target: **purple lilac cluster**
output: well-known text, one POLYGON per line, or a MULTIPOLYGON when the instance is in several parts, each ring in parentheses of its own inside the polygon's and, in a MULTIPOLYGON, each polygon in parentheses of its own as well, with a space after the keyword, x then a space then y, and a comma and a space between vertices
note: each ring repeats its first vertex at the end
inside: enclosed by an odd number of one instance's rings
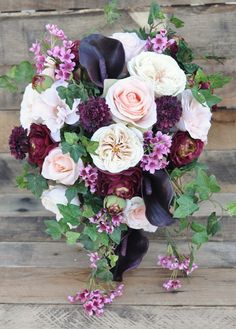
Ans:
POLYGON ((99 262, 100 258, 97 252, 92 252, 86 255, 90 256, 89 257, 90 261, 90 267, 94 269, 98 268, 97 267, 97 264, 96 264, 98 260, 99 262))
POLYGON ((154 174, 156 170, 159 170, 164 168, 168 165, 168 161, 166 160, 166 156, 169 154, 171 145, 171 136, 170 136, 159 131, 158 131, 154 136, 152 131, 150 130, 144 133, 144 155, 142 159, 141 160, 140 166, 144 171, 148 171, 152 174, 154 174))
POLYGON ((115 227, 119 226, 122 222, 123 221, 123 217, 121 213, 113 215, 109 214, 106 209, 102 208, 97 214, 90 218, 89 219, 90 222, 97 225, 98 232, 103 233, 101 232, 105 232, 108 234, 112 234, 112 231, 113 233, 115 227))
POLYGON ((168 41, 167 34, 167 30, 163 29, 161 29, 159 33, 153 38, 149 37, 148 38, 145 45, 145 50, 149 51, 153 51, 157 53, 162 53, 169 47, 175 43, 175 40, 173 39, 169 39, 168 41))
POLYGON ((163 288, 167 290, 167 291, 172 290, 176 290, 180 288, 181 288, 182 285, 181 284, 180 280, 176 279, 170 279, 166 281, 163 284, 163 288))
POLYGON ((90 166, 92 165, 88 165, 80 169, 79 174, 80 178, 85 182, 85 186, 88 187, 89 187, 91 193, 95 193, 97 188, 97 184, 98 172, 97 168, 90 166))
POLYGON ((79 292, 74 296, 68 296, 68 300, 72 303, 81 302, 83 305, 84 310, 86 315, 93 316, 91 315, 99 316, 103 315, 104 311, 104 306, 107 304, 111 304, 115 298, 120 297, 123 293, 124 286, 125 285, 121 284, 116 287, 116 289, 112 290, 108 293, 103 292, 105 291, 99 290, 94 290, 90 291, 87 289, 82 290, 84 291, 79 292))
POLYGON ((25 158, 26 157, 26 153, 28 153, 29 149, 29 141, 27 135, 27 129, 25 129, 21 126, 17 127, 14 127, 11 134, 9 138, 9 145, 11 154, 17 159, 21 160, 25 158))
POLYGON ((49 56, 55 60, 56 67, 55 72, 55 78, 58 80, 62 79, 63 80, 69 80, 72 72, 76 64, 73 60, 75 59, 75 54, 72 53, 73 42, 67 39, 67 37, 63 31, 56 26, 58 25, 51 24, 47 24, 46 29, 49 34, 45 37, 44 41, 48 49, 46 54, 43 53, 40 43, 36 41, 29 50, 35 54, 34 59, 36 63, 37 73, 41 74, 43 70, 47 61, 47 57, 49 56))
POLYGON ((159 256, 158 266, 159 265, 161 265, 163 268, 171 270, 179 270, 184 271, 187 275, 191 274, 194 270, 198 268, 198 267, 194 262, 191 267, 190 269, 190 257, 188 256, 184 256, 183 260, 179 261, 175 256, 168 255, 166 256, 159 256))

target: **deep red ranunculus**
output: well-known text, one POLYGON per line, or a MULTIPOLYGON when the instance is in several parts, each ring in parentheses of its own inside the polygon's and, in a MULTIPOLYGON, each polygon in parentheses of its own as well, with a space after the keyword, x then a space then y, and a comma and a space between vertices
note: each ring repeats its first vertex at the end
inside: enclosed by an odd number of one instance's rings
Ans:
POLYGON ((204 146, 204 144, 201 140, 197 139, 193 139, 189 134, 190 133, 186 132, 179 131, 173 136, 172 140, 172 144, 170 152, 170 159, 173 164, 177 167, 180 167, 186 165, 190 163, 200 156, 204 146))
POLYGON ((44 160, 50 151, 58 145, 51 137, 50 134, 50 130, 44 125, 40 125, 33 123, 30 128, 30 132, 28 137, 30 146, 29 147, 29 163, 33 164, 37 164, 41 169, 44 160))
POLYGON ((113 174, 106 172, 99 171, 98 173, 97 190, 97 194, 102 196, 113 195, 126 199, 130 199, 134 196, 139 194, 140 190, 142 172, 140 168, 134 167, 117 174, 113 174))

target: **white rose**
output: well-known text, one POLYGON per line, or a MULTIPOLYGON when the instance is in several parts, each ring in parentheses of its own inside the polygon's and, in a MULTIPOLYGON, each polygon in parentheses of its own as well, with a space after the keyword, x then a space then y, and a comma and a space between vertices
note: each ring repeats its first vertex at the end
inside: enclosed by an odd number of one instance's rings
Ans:
POLYGON ((127 200, 126 208, 125 208, 123 213, 124 215, 124 223, 126 223, 130 228, 137 229, 142 229, 145 231, 151 232, 155 232, 157 230, 157 226, 153 226, 147 219, 145 213, 146 210, 144 200, 140 197, 134 197, 130 200, 127 200))
POLYGON ((188 131, 191 137, 195 139, 199 139, 203 141, 203 142, 207 142, 207 138, 208 132, 211 126, 211 116, 212 116, 210 108, 206 105, 204 106, 197 101, 193 96, 191 90, 186 90, 181 94, 182 100, 182 115, 179 122, 176 125, 177 128, 182 131, 188 131))
POLYGON ((34 105, 37 100, 40 96, 40 95, 37 91, 32 88, 32 84, 29 84, 26 88, 24 93, 20 111, 20 121, 23 128, 28 129, 29 129, 31 124, 34 123, 42 123, 42 119, 40 117, 40 113, 39 113, 35 110, 34 105))
POLYGON ((145 47, 146 41, 139 38, 137 34, 134 32, 126 32, 122 33, 114 33, 111 37, 118 40, 122 43, 125 53, 125 60, 126 62, 130 61, 133 57, 138 55, 139 54, 143 51, 145 47))
POLYGON ((57 89, 60 85, 66 87, 68 83, 58 81, 54 83, 53 82, 52 86, 40 94, 40 97, 37 98, 33 104, 34 113, 38 113, 42 121, 42 123, 46 125, 50 130, 55 141, 60 141, 60 129, 63 127, 64 123, 71 124, 75 124, 79 119, 79 115, 75 112, 77 112, 77 107, 80 101, 79 99, 75 99, 72 109, 65 103, 65 101, 60 98, 58 94, 57 89))
MULTIPOLYGON (((48 210, 55 214, 56 216, 57 221, 58 221, 63 217, 60 212, 57 205, 60 204, 67 205, 68 201, 65 195, 67 188, 60 185, 54 185, 56 186, 49 188, 51 189, 46 190, 42 193, 41 200, 43 206, 48 210)), ((80 206, 79 205, 79 201, 77 197, 75 197, 71 202, 71 204, 80 206)))
POLYGON ((131 76, 138 76, 147 81, 151 81, 154 85, 155 93, 157 97, 166 95, 169 96, 175 96, 182 92, 185 88, 186 82, 186 76, 184 72, 178 65, 176 61, 170 56, 162 54, 158 54, 153 52, 143 52, 129 61, 127 65, 128 70, 131 76))
POLYGON ((102 170, 108 171, 112 173, 117 173, 127 169, 136 165, 141 159, 143 155, 143 144, 141 140, 143 135, 140 136, 140 132, 136 129, 127 127, 121 123, 116 123, 118 124, 113 124, 107 127, 103 127, 97 130, 90 140, 99 142, 99 145, 96 151, 96 154, 91 154, 95 166, 102 170))
POLYGON ((83 166, 83 162, 80 158, 76 164, 72 158, 71 158, 69 153, 63 154, 60 147, 55 147, 57 148, 52 149, 49 153, 45 158, 43 164, 41 173, 44 178, 49 179, 60 182, 65 185, 73 185, 78 178, 80 170, 83 166))

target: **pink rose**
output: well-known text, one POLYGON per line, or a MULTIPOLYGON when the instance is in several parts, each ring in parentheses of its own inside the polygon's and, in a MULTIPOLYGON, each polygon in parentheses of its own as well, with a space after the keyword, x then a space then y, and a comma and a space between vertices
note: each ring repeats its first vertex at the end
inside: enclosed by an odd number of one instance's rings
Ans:
POLYGON ((116 122, 122 121, 131 123, 136 126, 141 128, 146 129, 150 128, 156 122, 157 118, 156 110, 156 106, 154 98, 154 91, 152 87, 148 83, 143 81, 137 77, 129 77, 118 81, 111 86, 108 90, 106 97, 106 101, 111 111, 113 118, 116 122))
POLYGON ((57 147, 50 151, 44 161, 42 168, 42 176, 48 179, 54 180, 59 182, 65 185, 73 185, 79 176, 79 172, 83 164, 81 160, 78 161, 78 163, 75 163, 68 153, 63 154, 61 148, 57 147))
POLYGON ((124 212, 124 221, 130 228, 137 229, 142 229, 145 231, 151 232, 155 232, 157 230, 157 226, 154 226, 147 220, 145 212, 146 212, 146 209, 144 201, 141 197, 134 197, 130 200, 127 200, 127 204, 125 209, 124 212))

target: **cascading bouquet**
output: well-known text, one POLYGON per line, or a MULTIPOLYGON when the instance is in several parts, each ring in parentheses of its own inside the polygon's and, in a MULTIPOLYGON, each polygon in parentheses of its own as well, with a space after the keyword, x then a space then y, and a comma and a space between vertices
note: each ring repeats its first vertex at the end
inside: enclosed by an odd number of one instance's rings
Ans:
MULTIPOLYGON (((198 162, 198 158, 203 150, 211 124, 211 110, 221 99, 212 92, 230 80, 219 73, 209 75, 193 62, 193 54, 186 41, 170 27, 183 27, 183 22, 175 16, 167 17, 157 4, 152 4, 147 26, 138 30, 113 34, 109 38, 97 33, 72 42, 56 25, 46 24, 46 32, 41 42, 36 41, 29 50, 34 53, 35 66, 25 61, 14 67, 0 80, 3 85, 14 91, 16 87, 14 83, 30 81, 24 92, 20 113, 20 126, 13 129, 9 142, 11 153, 18 159, 26 159, 22 175, 17 178, 18 187, 30 190, 41 199, 43 206, 56 215, 56 219, 45 220, 47 231, 54 239, 66 238, 69 244, 81 243, 88 253, 91 270, 88 287, 69 298, 69 302, 82 302, 88 315, 101 315, 105 304, 112 302, 114 298, 122 294, 123 284, 115 285, 115 281, 122 281, 123 272, 138 266, 148 249, 148 239, 143 232, 154 232, 159 228, 165 228, 167 235, 167 254, 159 257, 159 265, 172 271, 171 276, 162 286, 167 290, 174 290, 182 286, 177 276, 190 274, 197 266, 194 262, 194 256, 197 249, 219 230, 221 218, 214 212, 209 215, 206 225, 198 222, 190 216, 199 209, 200 203, 211 198, 212 194, 221 191, 215 177, 208 174, 204 165, 198 162), (180 251, 172 236, 186 231, 186 238, 190 239, 188 255, 180 251), (167 228, 174 223, 174 230, 167 228)), ((235 204, 231 204, 228 211, 235 212, 235 204)))

